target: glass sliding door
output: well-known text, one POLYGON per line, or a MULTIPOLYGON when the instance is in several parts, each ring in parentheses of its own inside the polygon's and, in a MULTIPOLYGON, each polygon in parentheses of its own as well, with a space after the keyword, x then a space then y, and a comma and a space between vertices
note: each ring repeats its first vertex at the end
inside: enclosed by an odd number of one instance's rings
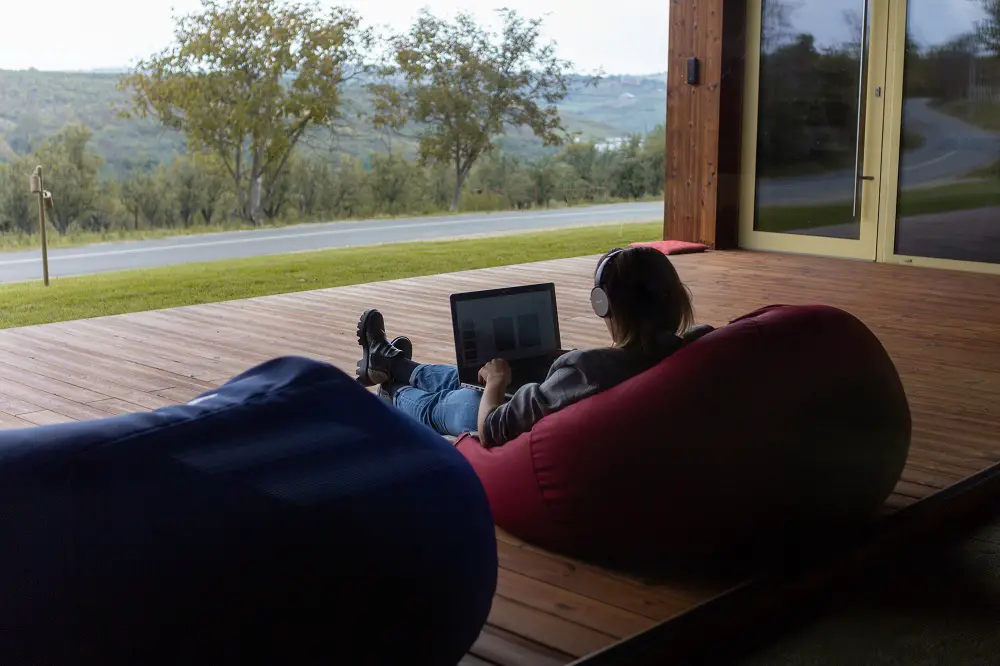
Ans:
POLYGON ((889 66, 892 111, 887 115, 885 148, 892 157, 887 160, 883 198, 884 237, 880 254, 886 260, 931 265, 963 267, 959 262, 980 262, 980 266, 963 266, 987 270, 1000 266, 1000 0, 898 0, 892 12, 889 42, 895 45, 889 66))
POLYGON ((740 245, 746 247, 875 259, 882 166, 885 64, 889 0, 751 0, 748 4, 748 53, 745 103, 740 245))

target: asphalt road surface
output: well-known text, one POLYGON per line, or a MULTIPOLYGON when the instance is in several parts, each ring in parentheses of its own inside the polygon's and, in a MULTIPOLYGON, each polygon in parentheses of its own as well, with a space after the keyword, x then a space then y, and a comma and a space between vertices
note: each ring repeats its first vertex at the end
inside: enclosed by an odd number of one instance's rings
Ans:
MULTIPOLYGON (((290 227, 187 236, 162 240, 119 242, 53 250, 49 254, 50 276, 61 277, 133 269, 333 248, 408 241, 430 240, 471 235, 495 234, 553 228, 662 220, 663 203, 648 203, 618 204, 545 211, 513 212, 313 224, 290 227)), ((40 251, 0 253, 0 283, 40 279, 42 274, 40 251)))
MULTIPOLYGON (((901 186, 908 188, 920 185, 946 184, 961 179, 969 172, 996 162, 1000 157, 1000 135, 967 123, 933 108, 926 99, 910 99, 905 102, 903 119, 905 128, 923 136, 924 142, 919 148, 905 152, 902 159, 901 186)), ((852 168, 801 177, 785 177, 765 180, 757 187, 760 205, 806 204, 852 200, 854 175, 852 168)))

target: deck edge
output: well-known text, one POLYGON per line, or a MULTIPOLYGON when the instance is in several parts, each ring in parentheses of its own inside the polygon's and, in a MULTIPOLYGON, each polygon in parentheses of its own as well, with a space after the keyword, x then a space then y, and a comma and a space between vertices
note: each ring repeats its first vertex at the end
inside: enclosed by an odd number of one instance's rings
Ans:
POLYGON ((676 663, 715 663, 749 654, 812 617, 833 599, 836 589, 841 595, 851 588, 847 585, 890 563, 893 555, 920 544, 940 543, 968 533, 997 510, 990 505, 1000 496, 1000 463, 986 469, 870 525, 827 550, 787 563, 783 569, 770 571, 634 636, 573 662, 570 666, 634 666, 676 663))

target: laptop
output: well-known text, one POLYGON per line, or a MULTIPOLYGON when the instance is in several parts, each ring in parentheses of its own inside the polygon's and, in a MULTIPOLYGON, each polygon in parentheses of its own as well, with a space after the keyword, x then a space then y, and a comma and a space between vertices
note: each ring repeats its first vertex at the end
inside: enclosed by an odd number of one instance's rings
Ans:
POLYGON ((484 390, 478 379, 479 370, 493 358, 503 358, 511 365, 512 382, 507 391, 508 398, 525 384, 544 381, 553 362, 560 352, 561 346, 554 282, 526 286, 453 294, 450 299, 459 378, 464 387, 484 390))

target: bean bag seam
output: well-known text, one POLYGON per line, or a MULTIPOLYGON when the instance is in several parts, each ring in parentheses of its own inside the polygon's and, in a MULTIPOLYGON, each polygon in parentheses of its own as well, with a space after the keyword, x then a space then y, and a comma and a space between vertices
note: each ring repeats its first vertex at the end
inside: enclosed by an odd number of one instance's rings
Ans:
MULTIPOLYGON (((305 391, 325 388, 342 383, 342 379, 339 378, 311 384, 307 389, 290 389, 286 386, 278 387, 250 394, 246 399, 238 403, 224 406, 210 411, 192 415, 177 421, 172 421, 151 426, 145 429, 129 433, 118 438, 109 441, 99 442, 97 448, 103 448, 122 444, 134 439, 179 427, 187 425, 199 420, 212 420, 231 411, 261 404, 262 399, 278 394, 283 394, 293 398, 305 391)), ((75 453, 81 455, 94 449, 88 448, 75 453)), ((207 395, 216 392, 224 387, 217 389, 211 390, 201 395, 207 395)), ((188 403, 184 403, 165 408, 169 409, 183 406, 188 403)))
POLYGON ((545 514, 546 523, 552 525, 552 517, 548 500, 545 492, 540 482, 535 457, 535 437, 536 431, 534 428, 528 432, 528 440, 529 458, 532 469, 532 477, 535 483, 542 505, 545 509, 545 514))

